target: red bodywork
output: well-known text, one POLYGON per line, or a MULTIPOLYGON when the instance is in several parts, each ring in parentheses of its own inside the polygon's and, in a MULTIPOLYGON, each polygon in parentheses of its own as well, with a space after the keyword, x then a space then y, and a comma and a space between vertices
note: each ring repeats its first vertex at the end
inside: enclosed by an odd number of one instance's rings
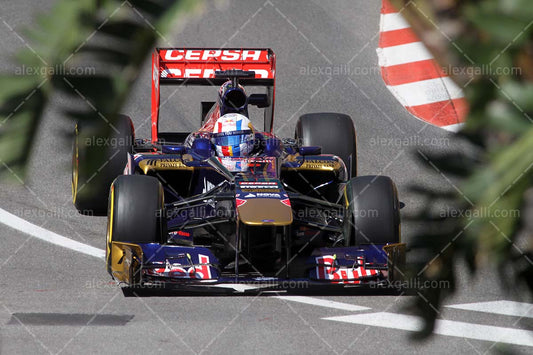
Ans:
MULTIPOLYGON (((266 86, 270 101, 270 105, 265 111, 265 131, 272 132, 275 83, 275 55, 271 49, 261 48, 239 48, 217 49, 195 48, 156 48, 152 56, 152 81, 151 138, 153 143, 158 143, 158 128, 160 97, 160 85, 209 85, 218 86, 224 83, 227 79, 215 78, 215 71, 221 71, 234 69, 255 72, 255 77, 240 80, 241 84, 248 85, 266 86)), ((215 122, 220 114, 218 105, 211 110, 202 130, 209 130, 209 125, 215 122)))

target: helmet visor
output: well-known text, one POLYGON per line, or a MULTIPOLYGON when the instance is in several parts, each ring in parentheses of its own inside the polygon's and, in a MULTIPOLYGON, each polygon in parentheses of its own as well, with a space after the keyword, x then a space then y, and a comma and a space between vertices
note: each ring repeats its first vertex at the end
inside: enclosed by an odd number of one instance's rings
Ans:
POLYGON ((244 143, 253 142, 253 133, 249 132, 244 132, 234 133, 230 132, 222 134, 217 134, 214 138, 214 144, 220 146, 236 146, 244 143))

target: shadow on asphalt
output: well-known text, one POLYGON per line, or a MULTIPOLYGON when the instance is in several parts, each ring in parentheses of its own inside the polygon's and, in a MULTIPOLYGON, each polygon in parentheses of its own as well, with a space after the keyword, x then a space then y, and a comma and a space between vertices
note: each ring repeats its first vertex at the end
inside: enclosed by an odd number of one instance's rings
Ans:
POLYGON ((241 291, 237 291, 232 288, 224 288, 209 286, 179 286, 171 285, 169 286, 145 287, 122 287, 122 292, 125 297, 191 297, 198 296, 207 297, 211 296, 215 297, 226 296, 262 296, 266 297, 271 296, 288 296, 292 295, 305 296, 399 296, 403 295, 408 296, 417 294, 415 290, 407 289, 383 288, 353 287, 316 287, 292 289, 268 288, 252 289, 241 291))
POLYGON ((123 326, 133 319, 134 315, 97 314, 63 313, 13 313, 7 325, 20 325, 51 326, 123 326))

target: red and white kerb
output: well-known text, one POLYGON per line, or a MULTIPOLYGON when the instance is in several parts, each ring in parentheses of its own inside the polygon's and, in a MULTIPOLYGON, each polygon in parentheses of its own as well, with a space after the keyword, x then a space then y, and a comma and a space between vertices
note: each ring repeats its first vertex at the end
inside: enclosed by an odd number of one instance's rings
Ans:
POLYGON ((468 108, 463 92, 442 69, 399 12, 391 4, 388 0, 383 0, 381 12, 379 47, 377 51, 383 79, 389 90, 411 114, 424 121, 450 131, 457 131, 464 121, 467 114, 468 108))

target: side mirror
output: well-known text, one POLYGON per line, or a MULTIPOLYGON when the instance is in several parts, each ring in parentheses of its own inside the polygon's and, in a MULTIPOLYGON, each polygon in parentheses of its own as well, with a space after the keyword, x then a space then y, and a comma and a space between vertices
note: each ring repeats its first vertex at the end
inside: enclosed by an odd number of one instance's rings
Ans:
POLYGON ((162 148, 162 152, 165 154, 178 154, 182 155, 182 154, 186 153, 186 147, 182 145, 163 145, 162 148))
POLYGON ((304 146, 299 148, 299 153, 301 156, 316 155, 320 155, 321 153, 321 147, 319 146, 304 146))
POLYGON ((256 106, 259 108, 264 108, 270 106, 270 103, 267 95, 265 94, 250 94, 248 98, 248 104, 251 105, 256 106))
POLYGON ((205 138, 197 138, 193 141, 191 149, 191 153, 195 159, 202 160, 208 159, 208 158, 212 156, 213 151, 211 147, 211 143, 209 139, 205 138))

